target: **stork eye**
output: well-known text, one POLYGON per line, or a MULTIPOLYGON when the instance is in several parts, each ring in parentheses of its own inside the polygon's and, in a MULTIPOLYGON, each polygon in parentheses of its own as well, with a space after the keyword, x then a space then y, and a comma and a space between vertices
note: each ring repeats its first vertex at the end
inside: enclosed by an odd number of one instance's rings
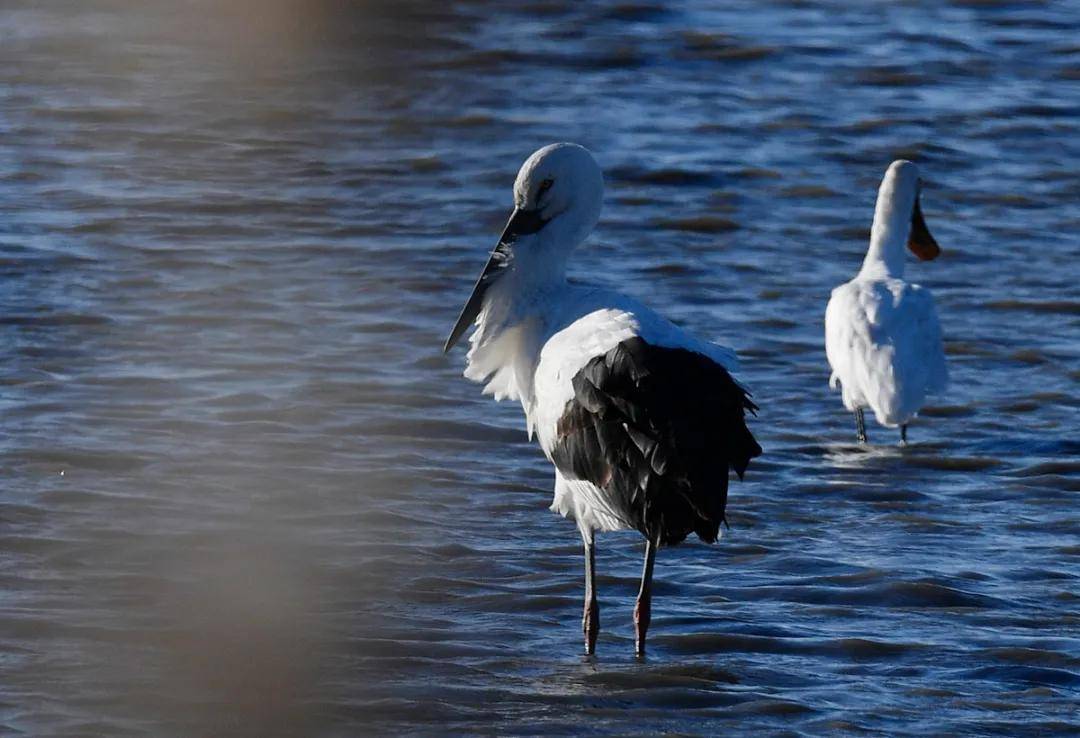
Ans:
POLYGON ((553 179, 549 178, 542 181, 539 186, 537 193, 537 200, 547 192, 553 184, 553 179))

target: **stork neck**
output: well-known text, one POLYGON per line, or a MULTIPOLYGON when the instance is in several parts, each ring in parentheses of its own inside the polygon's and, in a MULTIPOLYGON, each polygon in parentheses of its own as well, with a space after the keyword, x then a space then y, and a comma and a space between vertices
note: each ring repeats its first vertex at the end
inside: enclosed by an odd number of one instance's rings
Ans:
POLYGON ((515 250, 512 269, 515 288, 524 296, 538 292, 546 292, 566 284, 566 264, 569 250, 549 245, 542 240, 526 247, 515 250))
POLYGON ((871 231, 870 244, 859 276, 903 278, 905 265, 905 251, 911 228, 911 219, 914 206, 914 193, 899 191, 888 182, 883 184, 879 192, 871 231))
POLYGON ((900 278, 904 277, 905 257, 903 251, 906 240, 906 235, 903 239, 885 238, 878 240, 872 240, 860 271, 860 276, 878 278, 900 278))
POLYGON ((548 252, 541 243, 534 242, 515 249, 510 267, 491 287, 485 299, 485 309, 481 318, 482 327, 480 335, 484 341, 493 338, 503 331, 526 323, 535 325, 531 318, 540 317, 540 324, 545 323, 550 316, 546 314, 553 302, 558 302, 558 294, 568 286, 565 277, 565 255, 548 252))

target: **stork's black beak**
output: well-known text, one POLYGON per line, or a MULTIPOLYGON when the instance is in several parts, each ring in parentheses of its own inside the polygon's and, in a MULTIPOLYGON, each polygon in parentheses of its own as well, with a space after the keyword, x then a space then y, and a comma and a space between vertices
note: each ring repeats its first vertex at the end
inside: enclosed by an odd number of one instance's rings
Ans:
POLYGON ((920 199, 917 193, 913 211, 911 227, 908 243, 909 250, 921 260, 931 260, 937 257, 941 252, 939 245, 929 231, 921 212, 920 199))
POLYGON ((458 341, 462 335, 476 319, 482 308, 485 293, 509 264, 512 256, 511 245, 521 236, 533 234, 539 231, 547 221, 542 218, 538 210, 524 210, 515 208, 508 221, 496 246, 493 250, 485 267, 477 280, 470 296, 459 316, 444 346, 444 353, 449 351, 458 341))

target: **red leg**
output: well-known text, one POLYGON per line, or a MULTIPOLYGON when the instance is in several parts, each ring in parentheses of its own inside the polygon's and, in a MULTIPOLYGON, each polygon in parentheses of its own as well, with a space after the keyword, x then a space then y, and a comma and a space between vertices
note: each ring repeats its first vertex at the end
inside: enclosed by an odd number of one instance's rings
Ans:
POLYGON ((634 612, 635 634, 635 652, 637 656, 643 657, 645 652, 645 644, 647 631, 651 620, 651 587, 656 550, 658 545, 658 540, 648 540, 646 544, 645 558, 640 589, 634 612))
POLYGON ((591 534, 585 542, 585 583, 586 587, 584 611, 582 624, 585 641, 585 655, 593 655, 600 627, 599 608, 595 586, 595 552, 591 534))

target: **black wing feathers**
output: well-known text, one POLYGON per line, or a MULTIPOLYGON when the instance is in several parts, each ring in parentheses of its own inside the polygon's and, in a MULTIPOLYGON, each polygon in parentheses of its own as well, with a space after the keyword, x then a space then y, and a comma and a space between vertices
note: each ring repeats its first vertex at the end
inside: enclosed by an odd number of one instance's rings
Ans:
POLYGON ((709 358, 690 350, 654 347, 639 338, 631 338, 591 361, 572 379, 575 396, 559 422, 552 458, 565 477, 590 481, 602 489, 612 503, 647 537, 659 533, 663 544, 679 543, 692 531, 707 542, 715 541, 725 513, 729 466, 742 478, 750 460, 762 451, 745 424, 745 412, 758 409, 745 392, 725 370, 709 358))

